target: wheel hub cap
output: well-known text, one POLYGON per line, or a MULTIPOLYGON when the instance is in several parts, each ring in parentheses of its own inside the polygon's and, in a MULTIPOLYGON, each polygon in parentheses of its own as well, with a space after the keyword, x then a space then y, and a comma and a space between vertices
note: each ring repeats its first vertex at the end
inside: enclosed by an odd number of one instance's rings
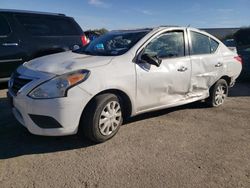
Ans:
POLYGON ((223 103, 225 99, 227 94, 226 87, 223 85, 219 85, 217 88, 215 95, 215 104, 218 105, 222 104, 223 103))
POLYGON ((121 112, 121 108, 118 102, 116 101, 111 101, 104 107, 102 112, 101 113, 99 121, 99 129, 102 135, 107 136, 113 133, 121 123, 122 116, 121 112))

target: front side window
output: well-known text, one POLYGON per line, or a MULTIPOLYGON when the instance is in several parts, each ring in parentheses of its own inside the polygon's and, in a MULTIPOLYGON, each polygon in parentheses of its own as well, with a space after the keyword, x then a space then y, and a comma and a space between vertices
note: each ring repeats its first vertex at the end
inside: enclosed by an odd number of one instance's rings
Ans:
POLYGON ((8 23, 4 17, 0 15, 0 36, 7 36, 11 31, 8 23))
POLYGON ((176 31, 172 32, 169 32, 165 33, 154 39, 145 47, 144 52, 145 54, 149 54, 151 57, 156 56, 160 58, 173 58, 186 56, 185 55, 184 35, 183 31, 176 31))

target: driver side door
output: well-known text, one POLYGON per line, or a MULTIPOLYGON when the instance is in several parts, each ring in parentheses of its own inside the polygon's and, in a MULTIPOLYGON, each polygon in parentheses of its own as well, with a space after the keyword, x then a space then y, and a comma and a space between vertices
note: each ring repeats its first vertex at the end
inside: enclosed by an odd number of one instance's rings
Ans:
POLYGON ((147 62, 137 62, 136 66, 137 82, 137 92, 136 96, 137 106, 137 112, 141 112, 146 111, 152 109, 158 109, 177 104, 185 100, 189 91, 190 86, 191 70, 191 61, 188 53, 188 43, 185 30, 178 30, 174 31, 170 31, 160 34, 155 37, 149 42, 146 45, 139 55, 139 58, 144 54, 161 59, 162 61, 160 66, 158 67, 147 62))

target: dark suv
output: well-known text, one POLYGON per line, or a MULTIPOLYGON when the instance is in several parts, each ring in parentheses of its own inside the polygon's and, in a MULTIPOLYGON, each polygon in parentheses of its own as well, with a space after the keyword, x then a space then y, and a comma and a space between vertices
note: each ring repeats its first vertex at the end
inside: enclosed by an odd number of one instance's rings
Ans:
POLYGON ((237 42, 237 46, 238 54, 242 57, 243 61, 243 67, 242 71, 241 76, 242 79, 249 80, 250 82, 250 28, 242 28, 234 34, 235 41, 237 42))
POLYGON ((68 50, 74 50, 87 44, 87 41, 83 31, 73 18, 65 16, 64 14, 59 14, 36 12, 12 10, 4 10, 0 9, 0 82, 7 81, 11 74, 18 66, 24 62, 40 56, 56 53, 68 50))

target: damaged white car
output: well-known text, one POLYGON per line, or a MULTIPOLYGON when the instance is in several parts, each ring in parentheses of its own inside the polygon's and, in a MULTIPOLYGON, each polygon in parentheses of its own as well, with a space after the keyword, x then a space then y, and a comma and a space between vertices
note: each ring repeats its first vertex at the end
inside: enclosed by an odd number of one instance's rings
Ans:
POLYGON ((241 58, 228 49, 224 44, 214 37, 202 31, 193 28, 175 27, 160 27, 152 29, 145 29, 114 31, 108 33, 96 39, 87 47, 74 52, 70 51, 42 57, 25 63, 17 69, 10 79, 8 95, 12 105, 12 109, 16 119, 28 129, 32 134, 54 136, 75 134, 79 131, 83 132, 88 138, 96 142, 104 142, 116 134, 124 118, 151 111, 185 104, 205 99, 209 105, 218 107, 223 104, 228 93, 228 87, 232 86, 242 70, 241 58))

